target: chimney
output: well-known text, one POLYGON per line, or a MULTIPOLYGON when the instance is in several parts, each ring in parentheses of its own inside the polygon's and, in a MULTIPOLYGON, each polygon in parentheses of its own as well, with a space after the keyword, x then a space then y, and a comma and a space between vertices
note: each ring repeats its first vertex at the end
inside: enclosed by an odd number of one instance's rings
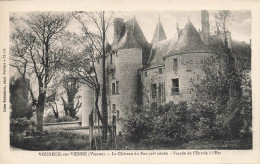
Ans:
POLYGON ((201 20, 202 32, 203 36, 206 41, 209 41, 210 33, 209 17, 209 14, 207 10, 202 10, 201 13, 201 20))
POLYGON ((178 38, 179 38, 182 32, 182 31, 179 27, 177 22, 176 27, 178 34, 178 38))
POLYGON ((230 49, 232 49, 232 43, 231 32, 227 31, 226 34, 228 47, 230 49))
POLYGON ((121 37, 122 31, 124 27, 124 20, 120 18, 115 18, 114 21, 114 37, 113 44, 117 44, 119 41, 121 37))

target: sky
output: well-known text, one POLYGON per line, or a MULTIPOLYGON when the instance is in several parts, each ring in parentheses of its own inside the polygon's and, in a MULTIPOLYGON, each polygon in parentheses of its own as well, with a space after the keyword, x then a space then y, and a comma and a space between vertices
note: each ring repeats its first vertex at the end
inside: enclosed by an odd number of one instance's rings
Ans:
MULTIPOLYGON (((135 17, 145 36, 148 42, 151 42, 159 17, 162 24, 168 40, 169 39, 172 38, 176 32, 176 24, 178 23, 179 27, 183 29, 189 18, 197 30, 201 29, 201 13, 200 9, 195 11, 146 11, 124 12, 115 12, 113 16, 114 18, 118 17, 123 18, 125 22, 135 17)), ((249 43, 251 38, 251 12, 248 10, 231 10, 231 16, 228 21, 227 26, 232 35, 232 39, 236 41, 244 41, 249 43)), ((109 43, 113 43, 113 25, 108 29, 107 36, 109 43)), ((215 25, 214 17, 214 13, 219 11, 208 11, 209 13, 210 25, 213 26, 215 25)), ((74 20, 70 27, 70 28, 74 30, 79 26, 74 20)))
MULTIPOLYGON (((189 18, 197 30, 201 29, 201 10, 188 11, 183 10, 177 11, 165 10, 163 11, 133 11, 129 12, 121 11, 113 11, 113 18, 122 18, 125 22, 135 17, 145 36, 148 42, 150 43, 152 39, 159 17, 162 24, 168 40, 173 37, 177 31, 176 29, 176 25, 178 22, 179 27, 183 29, 189 18)), ((252 24, 251 17, 251 10, 231 10, 231 16, 227 22, 227 27, 231 34, 233 40, 238 41, 243 41, 249 43, 251 38, 251 28, 252 24)), ((67 30, 78 33, 80 30, 80 24, 76 20, 72 20, 67 30)), ((111 25, 108 30, 107 35, 108 42, 111 44, 113 41, 113 25, 111 25)), ((208 10, 210 22, 210 26, 215 26, 214 14, 219 11, 214 11, 208 10)), ((19 12, 14 15, 23 17, 26 12, 19 12)))

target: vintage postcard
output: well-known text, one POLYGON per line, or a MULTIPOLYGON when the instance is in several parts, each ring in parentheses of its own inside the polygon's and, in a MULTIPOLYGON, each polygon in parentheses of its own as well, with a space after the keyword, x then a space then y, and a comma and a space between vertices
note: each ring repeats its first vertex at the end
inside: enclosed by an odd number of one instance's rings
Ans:
POLYGON ((95 2, 87 1, 27 1, 1 2, 0 18, 1 86, 1 142, 0 159, 1 163, 140 163, 260 163, 259 128, 259 65, 260 22, 259 15, 260 2, 256 1, 228 1, 224 7, 218 2, 197 4, 193 2, 155 1, 121 1, 112 0, 95 2))

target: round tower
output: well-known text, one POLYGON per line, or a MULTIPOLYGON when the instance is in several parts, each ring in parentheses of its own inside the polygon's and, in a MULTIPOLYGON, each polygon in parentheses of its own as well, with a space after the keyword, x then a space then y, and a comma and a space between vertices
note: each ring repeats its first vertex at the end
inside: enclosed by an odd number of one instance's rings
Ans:
POLYGON ((94 107, 95 96, 94 91, 93 89, 89 87, 85 84, 83 85, 82 86, 81 94, 82 96, 82 105, 81 109, 82 113, 81 111, 82 117, 82 126, 88 126, 89 124, 89 116, 91 112, 91 111, 94 107))

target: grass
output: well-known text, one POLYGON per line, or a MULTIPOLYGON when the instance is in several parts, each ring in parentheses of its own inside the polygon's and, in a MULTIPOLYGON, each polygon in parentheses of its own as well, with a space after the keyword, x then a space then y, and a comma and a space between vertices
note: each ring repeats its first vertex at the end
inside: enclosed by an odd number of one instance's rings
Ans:
POLYGON ((88 150, 89 148, 89 140, 88 136, 84 135, 69 133, 59 131, 56 132, 46 133, 40 136, 28 137, 26 137, 18 139, 11 138, 11 146, 22 149, 27 150, 88 150))
MULTIPOLYGON (((252 149, 252 139, 236 140, 196 140, 183 142, 171 140, 165 140, 164 142, 160 141, 142 140, 138 143, 131 142, 127 141, 122 137, 117 137, 117 149, 120 150, 164 150, 197 149, 201 149, 205 150, 209 149, 228 150, 241 150, 252 149)), ((22 149, 35 151, 40 150, 89 150, 89 140, 88 135, 82 134, 72 133, 71 131, 65 132, 67 131, 51 131, 40 136, 36 137, 25 137, 18 139, 11 138, 11 146, 22 149)))
POLYGON ((196 140, 183 142, 177 141, 170 141, 158 143, 152 142, 147 140, 143 140, 138 143, 129 142, 122 139, 118 139, 118 149, 123 150, 183 150, 188 149, 209 150, 213 149, 224 150, 247 150, 252 149, 252 140, 248 139, 242 140, 236 139, 238 140, 210 140, 212 141, 206 140, 196 140))

